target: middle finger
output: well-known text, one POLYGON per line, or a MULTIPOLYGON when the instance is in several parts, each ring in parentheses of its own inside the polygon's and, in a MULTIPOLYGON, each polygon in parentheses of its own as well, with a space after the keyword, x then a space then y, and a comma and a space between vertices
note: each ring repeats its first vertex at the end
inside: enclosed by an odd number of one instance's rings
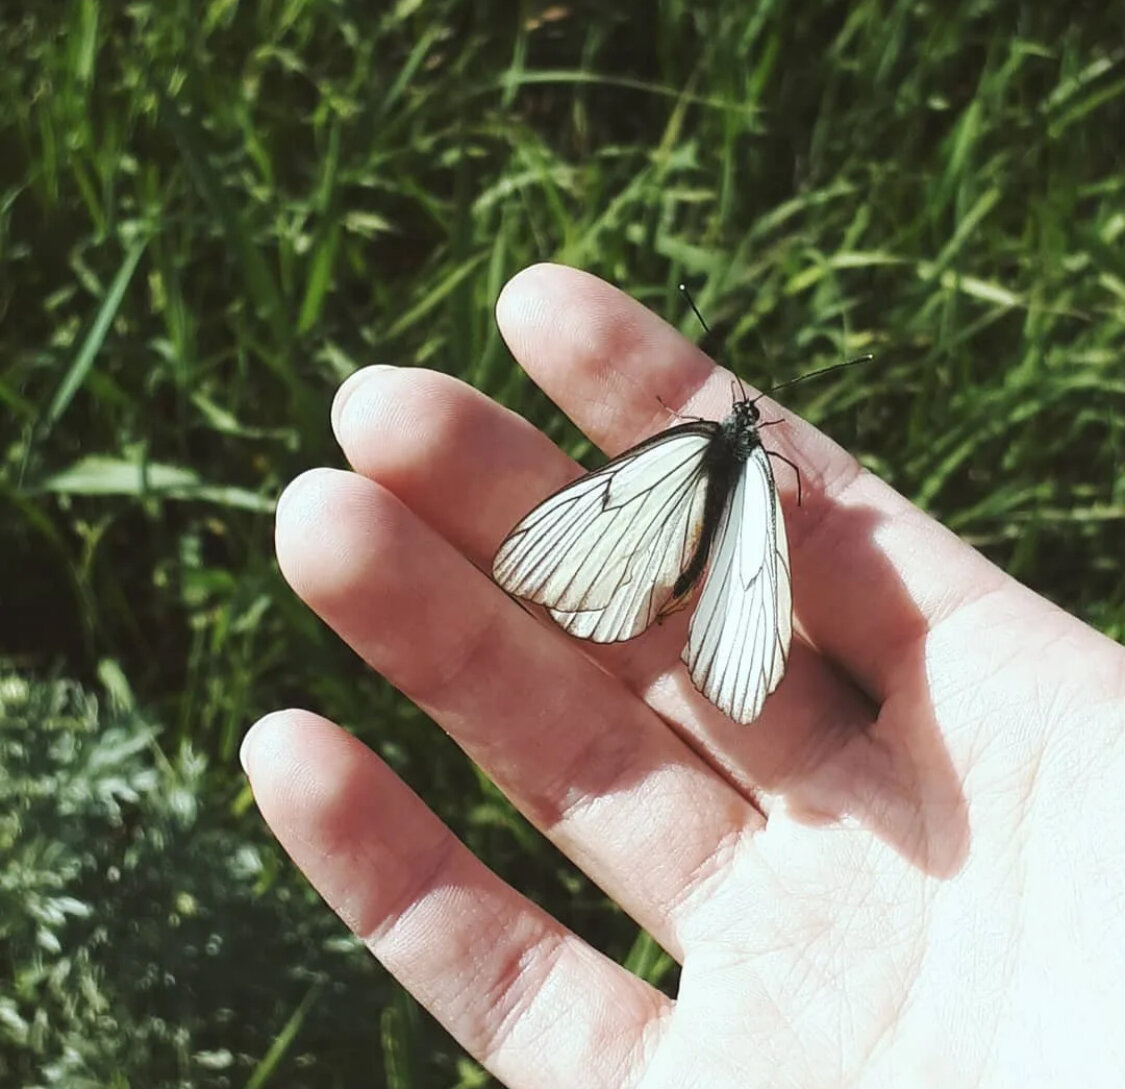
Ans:
MULTIPOLYGON (((333 407, 333 423, 344 453, 357 471, 390 489, 478 567, 489 569, 492 554, 502 537, 531 506, 577 475, 582 470, 528 422, 457 380, 435 372, 379 367, 356 373, 342 388, 333 407)), ((733 724, 694 691, 679 660, 685 617, 681 613, 652 638, 611 646, 576 641, 572 644, 612 671, 692 740, 708 761, 745 794, 768 806, 769 795, 801 780, 870 722, 868 705, 817 654, 796 641, 787 676, 751 729, 733 724)))

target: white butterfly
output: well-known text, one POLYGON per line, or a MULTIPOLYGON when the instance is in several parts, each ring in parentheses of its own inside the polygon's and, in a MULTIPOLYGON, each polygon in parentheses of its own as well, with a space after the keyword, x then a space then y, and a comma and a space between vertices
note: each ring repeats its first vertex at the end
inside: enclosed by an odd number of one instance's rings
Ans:
POLYGON ((685 603, 702 577, 703 583, 683 654, 695 687, 734 721, 752 723, 784 675, 792 636, 792 593, 786 533, 773 473, 759 434, 759 410, 745 395, 722 422, 702 420, 681 424, 656 435, 553 494, 520 521, 501 544, 493 561, 493 577, 504 590, 542 606, 570 634, 604 644, 630 639, 685 603))

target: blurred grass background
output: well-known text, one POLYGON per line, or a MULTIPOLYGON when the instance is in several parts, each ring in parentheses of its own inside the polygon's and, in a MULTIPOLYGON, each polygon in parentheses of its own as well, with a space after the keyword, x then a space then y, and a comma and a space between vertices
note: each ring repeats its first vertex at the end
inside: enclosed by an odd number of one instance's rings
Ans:
POLYGON ((567 261, 608 277, 696 335, 674 286, 687 278, 724 337, 722 353, 752 381, 775 381, 869 350, 878 362, 792 391, 788 401, 1017 577, 1119 640, 1125 632, 1123 412, 1125 401, 1125 65, 1120 4, 870 0, 842 3, 713 0, 537 4, 495 0, 207 0, 7 0, 0 15, 0 391, 3 411, 0 625, 0 1085, 470 1087, 492 1083, 368 959, 271 846, 242 783, 235 754, 245 726, 268 708, 305 704, 349 725, 382 754, 491 865, 607 952, 664 986, 676 985, 668 959, 528 827, 425 717, 357 663, 284 587, 272 560, 272 502, 286 481, 309 465, 341 463, 327 427, 332 390, 354 368, 377 361, 444 369, 519 410, 580 457, 588 448, 514 366, 496 332, 491 308, 505 278, 537 259, 567 261))

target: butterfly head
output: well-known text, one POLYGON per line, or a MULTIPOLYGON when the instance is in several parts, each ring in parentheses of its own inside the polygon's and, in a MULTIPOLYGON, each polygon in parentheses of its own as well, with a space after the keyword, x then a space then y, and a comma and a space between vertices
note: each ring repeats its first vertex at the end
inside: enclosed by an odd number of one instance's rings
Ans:
POLYGON ((760 417, 760 412, 754 400, 744 398, 735 401, 732 411, 732 415, 737 425, 740 430, 756 430, 760 417))
POLYGON ((758 429, 760 413, 755 402, 747 398, 735 400, 731 413, 723 422, 722 428, 729 446, 740 460, 745 460, 760 443, 758 429))

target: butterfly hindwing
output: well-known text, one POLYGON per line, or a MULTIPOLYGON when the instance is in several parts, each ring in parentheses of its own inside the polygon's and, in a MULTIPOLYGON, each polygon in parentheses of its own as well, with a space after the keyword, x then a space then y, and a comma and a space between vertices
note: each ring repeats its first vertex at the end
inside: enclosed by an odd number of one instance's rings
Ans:
POLYGON ((767 696, 776 688, 785 672, 792 634, 792 598, 787 539, 779 498, 766 451, 759 445, 753 450, 738 477, 716 533, 710 561, 689 630, 688 641, 683 656, 694 684, 705 697, 736 721, 748 724, 757 717, 767 696))

